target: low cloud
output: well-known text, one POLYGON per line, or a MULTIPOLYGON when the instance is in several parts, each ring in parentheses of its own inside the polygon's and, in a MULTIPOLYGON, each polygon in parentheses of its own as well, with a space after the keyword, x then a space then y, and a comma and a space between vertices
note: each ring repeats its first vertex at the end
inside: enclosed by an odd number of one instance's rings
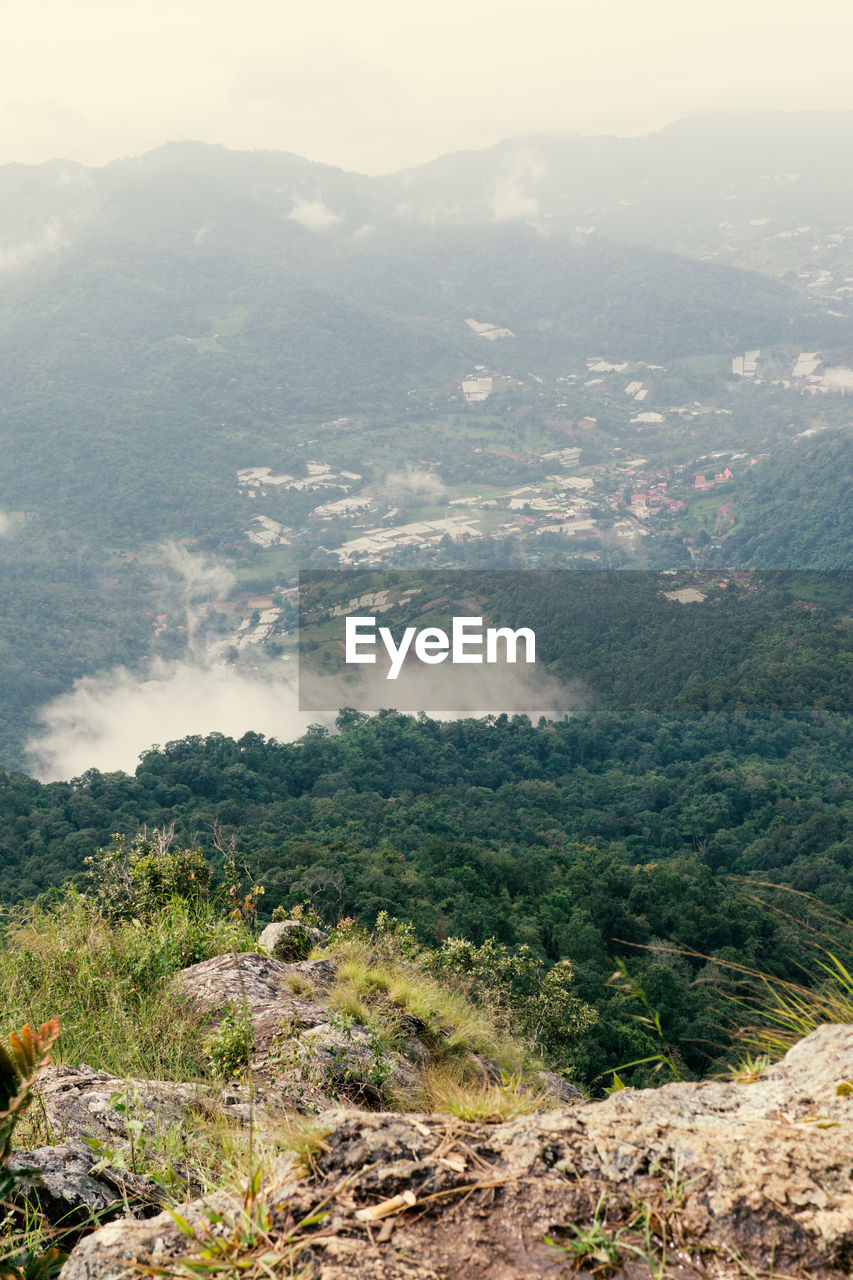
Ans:
POLYGON ((159 553, 164 565, 180 585, 185 600, 189 603, 216 595, 223 595, 231 589, 236 580, 234 573, 220 562, 191 551, 178 543, 170 542, 160 546, 159 553))
MULTIPOLYGON (((405 664, 398 681, 387 681, 384 669, 363 670, 354 675, 323 677, 307 671, 299 678, 297 661, 267 658, 259 650, 252 653, 253 668, 225 660, 234 636, 205 638, 203 624, 210 604, 225 597, 235 581, 232 573, 217 562, 171 543, 159 551, 162 569, 161 600, 185 618, 189 642, 187 656, 174 660, 153 659, 142 673, 122 667, 78 679, 71 690, 48 703, 40 713, 41 726, 27 744, 30 771, 43 782, 77 777, 92 768, 133 773, 141 755, 153 745, 216 732, 238 738, 250 730, 287 742, 301 737, 313 721, 331 726, 340 707, 351 705, 370 713, 390 706, 409 715, 424 711, 433 718, 445 720, 505 713, 557 718, 590 710, 594 699, 582 681, 561 683, 538 666, 469 666, 405 664)), ((399 472, 399 483, 418 493, 441 482, 429 472, 399 472)), ((7 517, 0 512, 0 536, 3 532, 7 517)))
POLYGON ((184 616, 191 654, 199 661, 208 662, 208 641, 198 639, 211 604, 227 598, 237 580, 234 573, 219 562, 189 550, 182 545, 171 542, 162 545, 157 552, 154 568, 160 570, 158 595, 165 611, 179 612, 184 616))
POLYGON ((530 192, 529 187, 540 182, 546 170, 530 151, 517 151, 506 156, 492 196, 492 215, 495 221, 532 220, 539 216, 540 206, 538 198, 530 192))
POLYGON ((12 272, 31 265, 68 245, 69 241, 59 220, 50 220, 37 234, 26 239, 0 248, 0 274, 12 272))
POLYGON ((439 498, 445 494, 446 489, 440 478, 435 473, 414 468, 407 469, 390 473, 386 476, 383 487, 383 492, 387 498, 398 500, 412 496, 439 498))
POLYGON ((295 201, 293 209, 287 217, 307 229, 316 232, 324 231, 341 221, 341 217, 330 210, 323 200, 319 198, 312 200, 302 198, 295 201))
POLYGON ((341 706, 352 706, 368 713, 391 707, 408 714, 424 712, 433 719, 446 720, 502 714, 524 714, 535 720, 542 716, 551 719, 588 712, 595 701, 589 688, 581 679, 563 683, 536 666, 456 666, 446 663, 429 667, 410 662, 405 665, 396 681, 387 680, 385 669, 368 670, 364 668, 358 674, 334 677, 306 676, 300 681, 300 705, 316 717, 335 715, 341 706))
POLYGON ((152 746, 192 735, 219 732, 236 738, 251 730, 285 741, 299 737, 317 716, 299 712, 295 678, 249 673, 221 661, 206 666, 192 661, 154 662, 144 679, 123 668, 78 680, 71 691, 48 704, 41 713, 42 728, 27 744, 34 774, 43 781, 73 778, 94 767, 104 772, 120 770, 133 774, 141 754, 152 746))
POLYGON ((302 737, 311 722, 332 726, 339 707, 352 706, 369 713, 390 707, 409 715, 424 711, 433 719, 448 720, 505 713, 557 719, 589 710, 593 699, 581 681, 564 685, 542 671, 502 668, 498 684, 493 669, 482 671, 449 667, 422 669, 407 667, 396 682, 387 681, 383 673, 345 678, 306 677, 297 689, 296 664, 282 676, 280 660, 252 673, 225 662, 155 661, 143 678, 123 668, 78 680, 71 691, 54 700, 41 711, 41 729, 26 743, 32 774, 44 782, 76 778, 90 769, 134 773, 141 755, 154 745, 215 732, 238 738, 250 730, 284 742, 302 737))
POLYGON ((534 219, 539 216, 540 207, 537 199, 525 193, 519 184, 506 182, 498 185, 495 190, 492 201, 492 213, 495 221, 521 221, 534 219))
POLYGON ((0 509, 0 538, 8 536, 11 534, 13 527, 13 522, 10 516, 0 509))
POLYGON ((853 368, 842 367, 826 368, 823 375, 823 385, 828 389, 845 392, 853 390, 853 368))
POLYGON ((238 736, 251 729, 273 736, 297 737, 307 722, 298 712, 294 678, 272 679, 271 669, 248 672, 223 660, 232 636, 205 638, 204 625, 210 605, 226 598, 235 582, 234 574, 218 562, 172 542, 160 547, 154 569, 159 571, 158 598, 162 611, 183 619, 188 642, 187 656, 168 662, 156 658, 142 674, 121 667, 77 680, 71 691, 50 702, 41 712, 42 727, 27 744, 35 775, 45 780, 74 777, 90 768, 133 771, 140 753, 153 744, 187 736, 217 731, 238 736))

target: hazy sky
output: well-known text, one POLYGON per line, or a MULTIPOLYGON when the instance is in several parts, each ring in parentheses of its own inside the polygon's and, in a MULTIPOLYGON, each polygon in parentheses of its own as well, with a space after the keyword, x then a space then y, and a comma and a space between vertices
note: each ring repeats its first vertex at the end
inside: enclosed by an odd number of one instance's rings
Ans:
POLYGON ((528 132, 643 132, 698 109, 741 107, 853 107, 853 7, 848 0, 814 0, 808 4, 771 0, 600 0, 595 4, 554 0, 326 0, 124 0, 33 0, 6 13, 0 67, 0 161, 37 162, 57 156, 95 163, 147 150, 175 138, 199 139, 238 148, 274 148, 373 173, 421 162, 447 150, 484 146, 510 135, 528 132))

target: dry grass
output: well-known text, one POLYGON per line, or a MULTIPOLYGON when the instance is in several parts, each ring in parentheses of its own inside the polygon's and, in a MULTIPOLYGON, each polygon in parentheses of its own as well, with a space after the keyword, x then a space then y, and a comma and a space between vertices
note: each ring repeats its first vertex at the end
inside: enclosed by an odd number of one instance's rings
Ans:
POLYGON ((476 1079, 466 1078, 445 1068, 434 1068, 425 1073, 424 1082, 423 1107, 425 1111, 452 1115, 466 1121, 493 1124, 511 1120, 519 1116, 547 1109, 554 1103, 546 1101, 544 1091, 533 1088, 516 1075, 508 1076, 499 1083, 486 1080, 481 1076, 476 1079))
POLYGON ((286 984, 287 988, 291 994, 299 998, 313 999, 316 994, 315 988, 310 981, 300 974, 292 973, 286 977, 286 984))
POLYGON ((411 1031, 406 1029, 406 1015, 422 1024, 418 1036, 434 1062, 470 1060, 472 1054, 479 1054, 495 1062, 508 1073, 520 1073, 534 1061, 525 1047, 504 1030, 485 1008, 476 1006, 450 979, 439 980, 424 972, 414 962, 378 954, 362 939, 347 939, 333 943, 330 952, 338 967, 338 977, 327 997, 332 1005, 369 1029, 392 1046, 411 1031))
POLYGON ((329 1149, 325 1139, 328 1131, 318 1120, 306 1119, 290 1116, 277 1129, 276 1140, 279 1149, 292 1153, 296 1158, 298 1168, 303 1176, 314 1176, 317 1171, 317 1160, 320 1154, 329 1149))

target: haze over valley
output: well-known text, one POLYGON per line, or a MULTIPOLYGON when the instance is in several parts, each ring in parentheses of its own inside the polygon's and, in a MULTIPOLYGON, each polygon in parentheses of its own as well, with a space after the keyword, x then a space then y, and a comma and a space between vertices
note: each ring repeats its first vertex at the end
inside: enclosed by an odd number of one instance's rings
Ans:
MULTIPOLYGON (((145 701, 170 689, 169 735, 180 732, 181 671, 197 674, 230 726, 229 701, 250 710, 244 683, 280 679, 293 628, 292 592, 298 567, 357 566, 850 568, 849 391, 853 383, 853 240, 850 167, 837 163, 853 141, 853 111, 696 116, 642 138, 522 138, 373 179, 288 155, 182 143, 96 169, 61 161, 0 169, 0 355, 4 369, 1 573, 11 612, 0 655, 3 760, 71 775, 82 758, 62 755, 60 725, 96 742, 96 706, 111 718, 110 688, 138 689, 139 751, 149 745, 145 701), (208 586, 186 588, 197 571, 208 586)), ((186 731, 201 731, 196 694, 188 694, 186 731)), ((115 715, 125 741, 138 713, 115 715)))

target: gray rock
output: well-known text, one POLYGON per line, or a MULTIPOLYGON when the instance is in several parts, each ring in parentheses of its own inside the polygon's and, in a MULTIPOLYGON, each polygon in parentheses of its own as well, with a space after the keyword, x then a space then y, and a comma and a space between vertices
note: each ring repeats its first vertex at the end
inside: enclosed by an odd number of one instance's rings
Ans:
POLYGON ((223 1115, 235 1124, 248 1123, 251 1109, 248 1087, 223 1087, 165 1081, 126 1080, 81 1064, 77 1069, 67 1065, 46 1067, 40 1074, 35 1089, 47 1136, 52 1143, 89 1139, 111 1148, 129 1144, 128 1120, 138 1121, 142 1126, 140 1134, 147 1142, 156 1141, 159 1134, 169 1129, 184 1128, 193 1117, 208 1114, 223 1115))
MULTIPOLYGON (((178 1229, 171 1214, 164 1212, 146 1222, 127 1220, 106 1224, 95 1233, 83 1238, 75 1248, 62 1270, 63 1280, 70 1276, 75 1280, 127 1280, 140 1274, 133 1265, 141 1261, 157 1266, 164 1264, 186 1252, 187 1240, 178 1229)), ((208 1223, 208 1213, 215 1211, 238 1214, 239 1202, 235 1196, 220 1191, 203 1200, 180 1207, 181 1216, 193 1227, 204 1228, 208 1223)))
MULTIPOLYGON (((323 1116, 323 1147, 316 1153, 310 1177, 291 1154, 281 1159, 264 1193, 279 1249, 302 1218, 320 1208, 328 1214, 313 1242, 307 1239, 296 1262, 314 1280, 435 1280, 464 1275, 467 1280, 532 1280, 566 1274, 572 1264, 544 1239, 577 1240, 568 1227, 589 1227, 598 1206, 605 1206, 607 1229, 620 1248, 619 1276, 634 1279, 651 1272, 629 1246, 645 1247, 636 1206, 647 1206, 656 1268, 663 1257, 663 1223, 669 1259, 662 1273, 676 1280, 700 1274, 710 1280, 768 1273, 836 1280, 848 1275, 853 1252, 853 1097, 837 1087, 853 1080, 853 1026, 826 1026, 814 1032, 753 1083, 670 1084, 655 1090, 623 1090, 602 1102, 587 1102, 494 1125, 470 1124, 440 1116, 388 1114, 338 1109, 323 1116)), ((113 1223, 79 1242, 63 1272, 63 1280, 118 1280, 133 1259, 165 1265, 188 1252, 188 1243, 167 1214, 142 1223, 113 1223)), ((191 1220, 204 1220, 200 1202, 180 1211, 191 1220)))
POLYGON ((551 1098, 556 1103, 561 1103, 569 1105, 586 1101, 586 1098, 582 1091, 568 1081, 552 1072, 544 1071, 538 1071, 535 1076, 542 1084, 546 1097, 551 1098))
POLYGON ((260 950, 281 961, 297 961, 305 959, 313 948, 325 946, 329 939, 329 934, 320 929, 307 926, 296 919, 268 924, 261 934, 258 943, 260 950))
POLYGON ((185 996, 200 1009, 207 1011, 223 1009, 229 1006, 240 1008, 245 1006, 251 1011, 267 1006, 281 997, 286 991, 289 966, 268 956, 255 953, 229 953, 190 966, 176 976, 175 982, 185 996))
POLYGON ((500 1066, 490 1059, 483 1055, 479 1054, 472 1054, 471 1057, 476 1063, 486 1080, 492 1083, 500 1084, 504 1076, 500 1066))
POLYGON ((165 1197, 162 1188, 156 1181, 120 1167, 107 1164, 83 1142, 79 1140, 23 1152, 15 1150, 7 1163, 8 1171, 20 1175, 34 1173, 23 1185, 19 1198, 34 1203, 52 1224, 61 1224, 64 1231, 91 1224, 95 1214, 101 1221, 118 1216, 146 1217, 161 1211, 165 1197))
MULTIPOLYGON (((319 1002, 338 974, 331 960, 305 960, 290 964, 256 953, 224 955, 188 968, 177 976, 182 991, 197 1007, 215 1015, 228 1006, 246 1009, 254 1035, 254 1050, 250 1065, 253 1076, 276 1089, 278 1097, 296 1108, 313 1114, 345 1099, 378 1108, 391 1097, 411 1091, 417 1082, 409 1060, 384 1048, 360 1025, 347 1028, 336 1025, 334 1011, 319 1002), (317 994, 317 1000, 305 999, 305 985, 317 994), (294 986, 301 994, 290 994, 294 986)), ((420 1020, 411 1019, 412 1029, 420 1020)))
POLYGON ((291 994, 291 985, 296 985, 300 991, 307 983, 311 987, 315 968, 322 965, 318 976, 325 981, 333 980, 336 968, 329 962, 307 962, 289 965, 270 957, 252 953, 225 955, 191 966, 177 975, 176 982, 184 996, 198 1009, 217 1016, 229 1008, 246 1011, 254 1033, 255 1050, 254 1067, 262 1070, 268 1062, 273 1041, 284 1032, 318 1025, 328 1020, 328 1010, 310 1000, 291 994))
POLYGON ((317 993, 321 994, 332 985, 337 976, 337 967, 334 962, 328 959, 303 960, 287 966, 290 975, 294 975, 308 981, 317 993))
POLYGON ((398 1097, 415 1089, 418 1081, 410 1063, 398 1053, 388 1050, 366 1029, 358 1024, 347 1027, 328 1023, 308 1029, 294 1043, 294 1052, 304 1074, 333 1097, 348 1099, 362 1106, 377 1107, 394 1096, 398 1097))

